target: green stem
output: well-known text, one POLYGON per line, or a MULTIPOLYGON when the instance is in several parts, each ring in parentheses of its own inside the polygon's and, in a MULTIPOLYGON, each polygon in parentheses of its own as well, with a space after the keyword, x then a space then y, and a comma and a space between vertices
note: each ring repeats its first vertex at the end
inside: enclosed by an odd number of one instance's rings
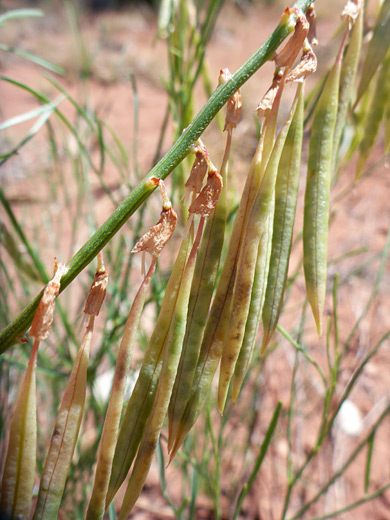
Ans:
MULTIPOLYGON (((148 197, 155 190, 146 181, 150 176, 165 179, 170 173, 186 156, 191 146, 200 136, 218 112, 232 95, 267 61, 271 58, 278 47, 294 28, 297 14, 290 10, 290 16, 284 16, 273 33, 268 39, 238 70, 228 82, 218 87, 195 118, 164 157, 134 189, 127 198, 69 261, 67 273, 61 279, 61 293, 93 259, 97 254, 113 237, 130 217, 148 197)), ((4 329, 0 335, 0 355, 13 345, 18 337, 22 336, 30 325, 35 311, 42 295, 43 289, 28 306, 17 316, 15 320, 4 329)), ((314 0, 299 0, 294 6, 305 12, 314 0)))

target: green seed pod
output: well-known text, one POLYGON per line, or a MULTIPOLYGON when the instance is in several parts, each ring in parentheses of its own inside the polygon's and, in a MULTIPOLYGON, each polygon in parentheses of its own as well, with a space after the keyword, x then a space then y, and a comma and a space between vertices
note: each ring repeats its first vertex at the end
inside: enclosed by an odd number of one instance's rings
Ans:
POLYGON ((380 64, 382 63, 390 44, 390 0, 384 0, 381 6, 373 33, 372 37, 369 43, 366 56, 361 75, 361 77, 357 92, 356 104, 357 104, 366 90, 380 64))
MULTIPOLYGON (((242 238, 242 233, 245 228, 250 209, 261 182, 264 171, 261 166, 261 158, 263 153, 264 133, 262 133, 248 174, 233 228, 230 242, 221 275, 211 307, 202 342, 199 358, 194 377, 189 400, 179 424, 176 437, 172 439, 170 460, 172 460, 187 434, 195 422, 202 408, 210 387, 222 353, 222 349, 225 338, 231 310, 231 297, 233 289, 235 271, 242 238)), ((267 94, 271 93, 273 88, 277 89, 281 77, 277 75, 270 90, 267 94)), ((270 102, 265 108, 265 103, 261 105, 262 110, 270 110, 270 102)))
POLYGON ((234 375, 232 383, 232 402, 235 403, 237 399, 251 360, 256 341, 257 333, 259 329, 262 304, 264 297, 265 286, 264 282, 269 266, 269 259, 265 267, 265 272, 262 271, 262 260, 270 258, 271 252, 273 225, 273 211, 274 201, 272 201, 272 208, 270 205, 270 213, 267 225, 267 239, 264 246, 266 248, 262 255, 258 254, 259 263, 256 263, 256 267, 253 282, 251 298, 244 336, 239 354, 234 370, 234 375))
POLYGON ((191 290, 187 321, 187 326, 182 349, 182 353, 169 407, 169 424, 168 447, 169 452, 176 435, 179 422, 188 400, 194 375, 198 360, 200 348, 212 296, 217 276, 224 237, 227 209, 227 181, 228 159, 230 148, 231 134, 229 131, 227 149, 221 170, 224 187, 214 211, 208 219, 202 239, 197 257, 191 290))
POLYGON ((69 380, 60 407, 53 432, 41 479, 37 503, 34 514, 34 520, 43 519, 57 519, 63 493, 79 432, 84 407, 86 387, 86 380, 90 347, 93 328, 94 315, 90 315, 89 321, 86 332, 75 360, 69 380))
POLYGON ((118 354, 115 373, 110 397, 98 451, 96 472, 95 474, 93 490, 87 512, 86 519, 92 519, 103 518, 105 509, 105 501, 108 488, 112 465, 119 429, 119 425, 123 404, 123 397, 125 389, 127 375, 130 369, 133 345, 137 334, 139 321, 158 257, 154 257, 151 265, 134 299, 126 324, 124 334, 122 338, 118 354))
POLYGON ((327 246, 329 211, 330 185, 332 158, 332 148, 337 111, 342 49, 342 47, 336 61, 329 74, 316 107, 310 140, 308 165, 305 196, 303 234, 304 268, 307 296, 313 312, 319 336, 322 332, 322 314, 325 301, 327 264, 327 246))
POLYGON ((32 322, 30 336, 35 338, 27 370, 20 387, 10 428, 10 435, 3 475, 0 506, 0 516, 12 519, 29 518, 30 513, 36 461, 36 441, 37 435, 36 412, 36 368, 38 348, 41 340, 48 337, 53 320, 56 298, 59 293, 61 276, 66 272, 66 265, 55 262, 55 273, 53 279, 49 281, 45 288, 32 322))
POLYGON ((234 279, 233 275, 235 267, 236 257, 241 238, 241 232, 247 208, 243 203, 243 199, 249 205, 253 200, 255 191, 259 183, 259 174, 258 161, 262 151, 262 141, 260 141, 257 149, 255 158, 252 162, 236 218, 226 258, 210 311, 206 326, 190 393, 190 398, 186 406, 177 429, 177 433, 170 443, 171 449, 170 460, 172 460, 187 434, 195 422, 203 406, 222 353, 222 346, 225 335, 226 325, 230 312, 229 297, 231 293, 234 279), (225 324, 225 328, 221 331, 220 323, 225 324))
POLYGON ((166 289, 160 312, 143 361, 139 375, 125 412, 120 428, 112 466, 112 471, 106 499, 106 509, 126 477, 139 445, 147 421, 153 406, 162 364, 162 357, 168 337, 173 315, 184 270, 191 246, 191 233, 188 233, 182 243, 169 280, 166 289))
MULTIPOLYGON (((243 342, 251 302, 253 298, 252 312, 259 317, 250 316, 256 323, 261 315, 265 294, 270 257, 272 234, 272 226, 274 211, 274 191, 279 162, 287 135, 295 110, 298 98, 296 97, 287 120, 278 136, 269 158, 262 181, 255 199, 253 203, 243 241, 237 268, 233 294, 232 311, 229 322, 229 327, 222 355, 218 394, 218 404, 221 414, 224 408, 230 381, 235 369, 236 362, 243 342), (251 294, 256 277, 255 293, 251 294)), ((282 89, 281 85, 271 113, 272 119, 276 121, 282 89)), ((236 390, 233 400, 237 398, 236 390)))
POLYGON ((294 224, 299 182, 300 166, 303 132, 304 106, 304 89, 302 83, 298 88, 300 89, 298 103, 286 140, 280 160, 275 190, 275 209, 271 256, 265 300, 262 313, 263 333, 261 352, 264 352, 275 330, 282 307, 284 291, 287 278, 294 224))
POLYGON ((128 484, 119 516, 119 520, 125 520, 136 502, 147 477, 169 404, 179 361, 185 332, 191 284, 195 266, 196 255, 201 236, 204 220, 202 218, 197 235, 182 277, 174 312, 168 340, 165 345, 163 362, 156 396, 152 411, 151 411, 128 484))
POLYGON ((303 127, 304 91, 303 84, 298 84, 298 102, 280 159, 275 189, 275 200, 274 219, 269 219, 269 225, 274 228, 268 231, 268 241, 265 256, 271 255, 265 296, 263 295, 264 286, 261 282, 264 276, 258 267, 255 273, 250 306, 242 346, 236 363, 232 387, 232 401, 236 401, 243 381, 251 360, 262 311, 264 334, 261 352, 263 353, 276 326, 281 309, 290 253, 299 180, 303 127), (261 298, 265 297, 263 306, 261 306, 261 298))
POLYGON ((390 84, 390 46, 378 76, 374 94, 371 100, 370 106, 363 125, 362 141, 359 144, 359 155, 355 180, 357 181, 360 177, 367 160, 374 145, 386 107, 389 96, 390 84))
POLYGON ((363 23, 364 19, 363 12, 360 12, 353 26, 350 39, 347 50, 343 58, 340 76, 340 82, 338 108, 334 133, 333 148, 333 172, 336 169, 337 155, 346 119, 347 111, 352 99, 354 91, 357 71, 360 56, 363 33, 363 23))
POLYGON ((163 248, 172 235, 176 225, 177 217, 168 198, 167 198, 163 181, 152 178, 152 182, 159 185, 162 191, 163 205, 159 222, 150 229, 136 244, 131 252, 147 251, 152 254, 152 261, 148 271, 142 282, 133 302, 125 327, 118 354, 110 398, 107 409, 105 420, 98 450, 97 463, 93 489, 87 512, 87 519, 103 518, 105 509, 105 501, 107 493, 119 427, 127 376, 130 370, 133 346, 137 336, 139 322, 152 277, 156 267, 157 259, 163 248))
POLYGON ((10 428, 9 443, 4 467, 1 491, 0 514, 1 518, 17 519, 30 517, 31 502, 33 489, 36 460, 36 445, 37 435, 36 412, 36 365, 39 340, 35 339, 27 370, 21 384, 15 406, 10 428))

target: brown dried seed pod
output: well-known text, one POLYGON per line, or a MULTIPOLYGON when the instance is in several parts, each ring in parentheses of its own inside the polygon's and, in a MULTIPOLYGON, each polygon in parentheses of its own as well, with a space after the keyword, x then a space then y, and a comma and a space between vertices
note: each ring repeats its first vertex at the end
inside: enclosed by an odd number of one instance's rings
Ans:
POLYGON ((202 216, 206 218, 210 216, 216 205, 218 201, 223 185, 223 181, 221 176, 216 169, 212 169, 209 173, 206 184, 196 199, 194 200, 189 209, 189 214, 197 214, 202 216))
POLYGON ((91 286, 84 309, 84 314, 98 316, 105 296, 108 283, 108 275, 105 269, 101 253, 99 253, 98 258, 98 265, 97 269, 95 273, 94 280, 91 286))
POLYGON ((302 47, 303 43, 307 36, 309 31, 309 24, 306 18, 302 12, 294 7, 298 14, 296 23, 294 33, 290 39, 281 51, 275 56, 274 60, 277 67, 286 67, 290 68, 292 66, 302 47))
POLYGON ((40 341, 45 339, 48 337, 53 320, 53 317, 55 305, 55 297, 59 294, 60 284, 60 279, 66 271, 66 265, 60 262, 57 267, 55 274, 52 280, 48 282, 43 294, 36 312, 35 313, 29 334, 30 337, 34 337, 40 341))
POLYGON ((177 220, 176 213, 171 206, 170 208, 162 210, 160 218, 157 224, 152 227, 136 244, 130 253, 137 253, 143 251, 148 252, 154 256, 159 256, 163 248, 172 235, 176 226, 177 220))

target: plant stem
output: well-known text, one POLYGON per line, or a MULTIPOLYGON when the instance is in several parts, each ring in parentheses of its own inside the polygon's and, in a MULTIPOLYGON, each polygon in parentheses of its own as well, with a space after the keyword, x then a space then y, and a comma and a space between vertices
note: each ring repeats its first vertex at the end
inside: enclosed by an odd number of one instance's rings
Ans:
MULTIPOLYGON (((74 279, 93 259, 114 236, 129 218, 140 206, 154 190, 146 181, 150 176, 165 179, 169 174, 186 156, 191 146, 200 136, 218 112, 232 95, 268 60, 272 58, 274 52, 294 28, 296 19, 296 12, 291 10, 289 16, 284 16, 272 34, 267 40, 238 70, 228 82, 218 87, 195 118, 164 157, 160 161, 134 189, 125 200, 70 260, 68 264, 68 270, 61 280, 61 293, 74 279)), ((13 322, 6 327, 0 335, 0 354, 2 354, 16 342, 17 338, 21 337, 30 325, 35 311, 42 295, 42 290, 36 297, 16 318, 13 322)), ((313 0, 299 0, 294 6, 304 12, 305 12, 313 0)))

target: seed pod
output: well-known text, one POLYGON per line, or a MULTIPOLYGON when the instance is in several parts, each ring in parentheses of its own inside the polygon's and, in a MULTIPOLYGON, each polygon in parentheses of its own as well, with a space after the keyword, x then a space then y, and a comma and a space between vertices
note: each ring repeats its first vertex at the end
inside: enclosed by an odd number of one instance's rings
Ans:
POLYGON ((34 515, 34 520, 42 519, 57 519, 63 493, 79 432, 84 407, 86 386, 86 379, 90 347, 93 328, 94 316, 90 315, 86 331, 78 353, 76 357, 68 383, 59 409, 41 479, 37 503, 34 515))
POLYGON ((59 292, 60 286, 60 280, 66 269, 65 264, 57 264, 55 259, 55 275, 45 288, 33 320, 29 335, 35 338, 27 370, 20 387, 10 427, 10 435, 3 475, 0 508, 0 516, 12 519, 30 517, 31 502, 34 480, 36 457, 36 438, 37 434, 36 415, 36 367, 38 348, 41 339, 45 339, 49 334, 53 318, 55 299, 59 292))
POLYGON ((10 426, 9 440, 2 481, 0 508, 0 517, 10 519, 29 518, 34 481, 36 458, 37 425, 36 420, 36 365, 39 340, 37 337, 34 342, 27 370, 20 386, 10 426))
POLYGON ((327 246, 329 211, 330 184, 332 157, 332 146, 337 112, 342 46, 336 61, 329 74, 316 107, 310 140, 308 165, 305 196, 303 234, 304 266, 307 296, 312 309, 319 336, 322 332, 322 315, 325 299, 327 263, 327 246))
POLYGON ((361 77, 357 92, 357 96, 355 106, 357 105, 372 79, 378 67, 383 61, 390 44, 390 0, 384 0, 381 6, 373 33, 372 37, 369 43, 365 60, 361 74, 361 77))
POLYGON ((88 362, 95 316, 99 314, 106 291, 108 279, 101 252, 99 253, 97 270, 84 309, 84 313, 89 316, 84 336, 74 363, 70 377, 61 402, 44 466, 33 520, 44 519, 57 519, 61 501, 79 433, 84 408, 88 362))
POLYGON ((160 312, 143 361, 138 378, 125 411, 120 428, 112 466, 112 471, 106 499, 106 510, 124 480, 128 472, 138 448, 147 421, 154 403, 162 362, 163 353, 167 342, 172 319, 185 266, 191 247, 191 233, 187 233, 182 243, 166 288, 160 312))
MULTIPOLYGON (((245 332, 238 358, 234 370, 234 374, 232 382, 232 402, 235 403, 238 397, 243 382, 251 361, 256 342, 256 339, 259 328, 261 315, 261 303, 264 296, 264 278, 265 274, 260 271, 260 261, 259 266, 255 271, 252 289, 251 298, 247 320, 245 327, 245 332)), ((265 258, 269 258, 271 253, 272 237, 272 229, 273 219, 270 214, 267 224, 267 232, 268 240, 264 243, 265 250, 263 253, 265 258)), ((270 213, 273 211, 270 205, 270 213)))
POLYGON ((337 160, 337 155, 346 119, 347 110, 351 102, 354 90, 357 71, 360 56, 363 33, 363 12, 360 10, 360 14, 357 18, 352 30, 348 48, 343 58, 340 76, 340 83, 338 109, 334 133, 333 150, 333 156, 332 163, 334 172, 337 160))
MULTIPOLYGON (((198 254, 191 289, 186 332, 183 344, 182 351, 168 412, 169 422, 168 449, 169 453, 176 438, 181 418, 189 398, 191 387, 195 372, 205 326, 218 271, 224 237, 227 212, 227 190, 226 186, 228 173, 228 165, 233 127, 226 125, 228 133, 226 146, 221 168, 222 180, 224 187, 215 209, 212 213, 207 222, 198 254)), ((228 74, 223 69, 220 74, 228 74)), ((233 118, 237 123, 237 116, 233 118)), ((241 107, 236 108, 239 112, 241 107)))
POLYGON ((275 206, 272 248, 266 293, 262 314, 263 328, 263 338, 261 352, 264 352, 275 330, 282 307, 284 290, 287 278, 293 231, 299 182, 300 165, 303 131, 304 105, 304 89, 302 84, 300 88, 298 104, 287 136, 285 145, 280 160, 275 189, 275 206))
POLYGON ((55 274, 52 280, 46 286, 36 312, 35 312, 31 327, 29 334, 32 337, 34 337, 40 341, 48 337, 53 320, 53 317, 55 305, 55 299, 59 293, 60 285, 60 279, 66 271, 65 265, 61 263, 58 265, 55 259, 55 274))
MULTIPOLYGON (((115 373, 98 452, 96 470, 93 489, 87 512, 87 519, 103 518, 105 509, 105 502, 108 489, 114 455, 118 435, 120 419, 122 411, 124 394, 127 376, 130 370, 133 346, 137 335, 139 322, 146 297, 157 261, 157 255, 161 250, 160 246, 157 253, 156 250, 151 265, 135 297, 126 323, 117 358, 115 373)), ((163 182, 158 180, 163 196, 163 206, 162 213, 167 212, 172 213, 171 204, 166 195, 163 182)), ((173 228, 170 233, 163 231, 164 238, 172 236, 173 228)))
POLYGON ((390 46, 380 71, 378 77, 375 89, 363 127, 362 139, 359 145, 359 155, 355 181, 357 181, 360 177, 367 160, 374 145, 386 107, 390 89, 390 46))
MULTIPOLYGON (((297 97, 294 102, 287 120, 279 134, 268 160, 263 179, 253 203, 245 232, 237 268, 232 301, 232 310, 229 322, 229 326, 222 354, 218 393, 218 402, 219 412, 223 412, 230 382, 243 341, 251 301, 251 297, 257 311, 257 315, 261 316, 265 293, 269 263, 272 235, 272 225, 274 209, 274 193, 276 177, 280 158, 297 103, 297 97), (255 294, 251 294, 255 277, 255 272, 257 285, 255 294)), ((282 90, 281 87, 273 107, 275 120, 278 112, 278 103, 282 90)))
POLYGON ((174 312, 169 337, 164 349, 164 358, 155 401, 140 446, 128 484, 119 516, 119 520, 125 520, 133 507, 142 489, 148 473, 161 431, 168 407, 180 357, 181 349, 185 332, 189 298, 192 278, 194 270, 197 251, 201 237, 204 219, 202 219, 182 277, 174 312))
MULTIPOLYGON (((261 162, 265 137, 263 132, 260 139, 248 174, 233 228, 224 265, 209 314, 203 338, 198 362, 192 383, 191 395, 177 429, 177 434, 174 439, 170 440, 171 452, 170 459, 172 460, 187 434, 195 422, 202 408, 210 387, 222 353, 222 349, 225 338, 231 310, 231 297, 233 289, 235 271, 242 238, 242 233, 245 228, 249 212, 261 181, 263 173, 261 162)), ((260 105, 262 117, 270 110, 268 101, 260 105)), ((269 136, 266 141, 271 140, 273 125, 269 125, 267 129, 269 136)), ((278 73, 274 79, 272 89, 280 82, 280 77, 278 73)), ((274 100, 276 94, 272 96, 274 100)))

